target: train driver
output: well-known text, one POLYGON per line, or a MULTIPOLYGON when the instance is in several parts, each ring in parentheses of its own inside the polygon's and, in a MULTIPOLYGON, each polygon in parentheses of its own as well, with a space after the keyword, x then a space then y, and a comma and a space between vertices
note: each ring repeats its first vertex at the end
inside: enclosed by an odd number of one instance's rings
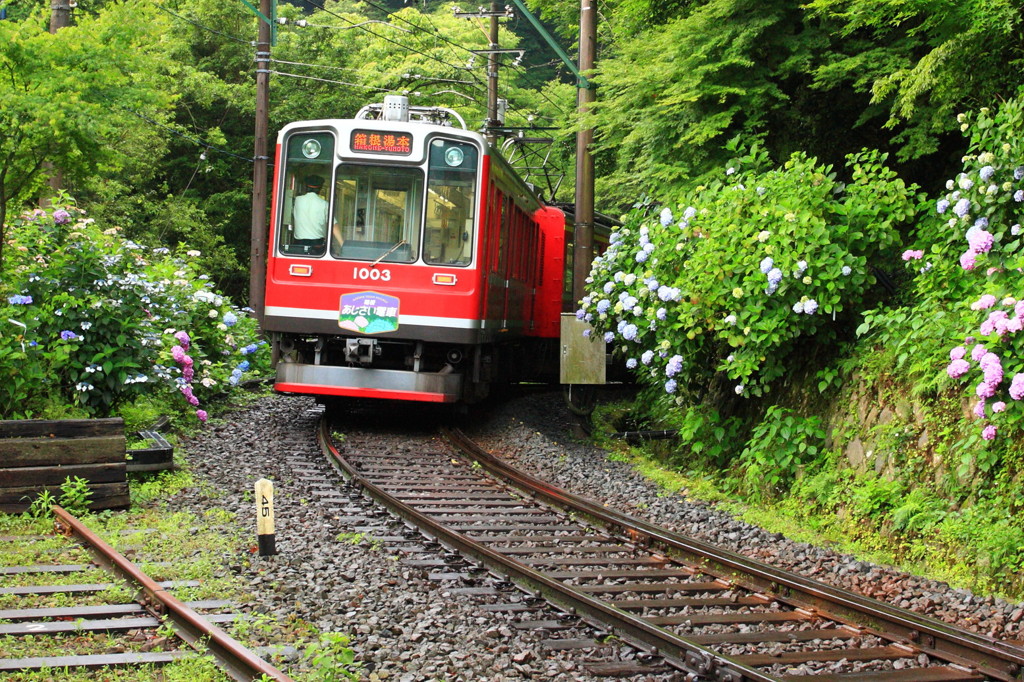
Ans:
POLYGON ((307 175, 304 180, 306 192, 295 199, 293 206, 294 230, 294 242, 297 244, 322 248, 325 244, 328 216, 328 202, 319 195, 324 183, 323 178, 317 175, 307 175))

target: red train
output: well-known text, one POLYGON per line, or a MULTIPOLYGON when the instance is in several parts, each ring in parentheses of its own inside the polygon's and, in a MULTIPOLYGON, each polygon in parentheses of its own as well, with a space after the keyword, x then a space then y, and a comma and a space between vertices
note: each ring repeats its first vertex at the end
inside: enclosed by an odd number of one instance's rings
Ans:
POLYGON ((406 98, 388 97, 383 105, 365 106, 354 119, 292 122, 280 131, 277 146, 263 327, 271 336, 278 392, 449 403, 478 401, 498 382, 557 380, 560 313, 571 310, 571 228, 562 209, 545 205, 478 133, 466 130, 457 114, 447 109, 409 107, 406 98))

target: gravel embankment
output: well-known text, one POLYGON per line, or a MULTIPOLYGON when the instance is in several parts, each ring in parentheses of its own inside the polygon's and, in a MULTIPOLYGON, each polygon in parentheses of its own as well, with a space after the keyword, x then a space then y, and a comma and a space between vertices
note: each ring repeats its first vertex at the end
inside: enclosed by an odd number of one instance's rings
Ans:
MULTIPOLYGON (((329 502, 304 471, 315 467, 341 481, 314 453, 313 428, 321 410, 309 399, 270 397, 234 413, 182 444, 196 476, 210 484, 178 495, 171 503, 198 512, 216 506, 238 514, 242 522, 255 516, 251 492, 257 478, 274 479, 278 557, 239 556, 229 568, 252 586, 251 608, 271 615, 281 624, 306 621, 321 631, 349 633, 366 677, 373 680, 592 680, 579 653, 551 653, 540 646, 548 633, 515 629, 513 615, 483 611, 480 598, 453 593, 456 584, 430 581, 424 569, 405 565, 396 545, 353 544, 338 535, 355 531, 353 519, 375 516, 374 506, 346 488, 347 503, 329 502)), ((1023 607, 957 590, 782 537, 738 521, 708 505, 665 495, 625 464, 607 460, 604 453, 570 438, 571 420, 557 392, 520 398, 475 416, 468 433, 512 463, 565 488, 703 540, 815 578, 1001 638, 1020 639, 1023 607)), ((601 652, 601 658, 629 660, 635 655, 627 646, 601 652)), ((383 535, 398 533, 385 517, 372 519, 383 535)), ((637 680, 673 679, 665 675, 633 677, 637 680)))

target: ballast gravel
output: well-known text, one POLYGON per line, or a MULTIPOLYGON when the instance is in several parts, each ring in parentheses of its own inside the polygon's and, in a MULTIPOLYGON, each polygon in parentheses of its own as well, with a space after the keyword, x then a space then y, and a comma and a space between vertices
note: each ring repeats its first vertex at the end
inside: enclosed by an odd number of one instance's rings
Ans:
MULTIPOLYGON (((542 645, 551 632, 515 628, 516 614, 486 611, 480 598, 459 592, 462 583, 429 579, 429 570, 407 564, 409 543, 375 541, 375 537, 401 533, 403 527, 345 484, 316 452, 312 431, 323 410, 308 398, 270 396, 231 413, 180 443, 198 484, 172 498, 171 505, 200 514, 212 508, 228 510, 255 527, 254 482, 263 477, 274 481, 277 556, 261 557, 254 553, 229 558, 227 567, 249 585, 250 599, 241 607, 286 628, 312 627, 307 639, 330 631, 348 635, 361 667, 361 679, 412 682, 424 680, 598 680, 586 667, 591 661, 634 661, 638 652, 615 643, 597 651, 550 651, 542 645)), ((707 504, 665 494, 622 462, 608 461, 606 453, 572 437, 572 418, 564 407, 560 392, 529 394, 477 412, 463 429, 489 450, 521 468, 566 489, 694 537, 812 577, 1002 639, 1022 639, 1022 607, 922 579, 803 543, 796 543, 737 520, 707 504)), ((280 647, 281 667, 309 668, 299 649, 280 647)), ((683 679, 672 672, 629 677, 635 681, 683 679)), ((506 602, 522 598, 522 594, 510 589, 506 602)), ((579 637, 593 637, 582 628, 579 637)))

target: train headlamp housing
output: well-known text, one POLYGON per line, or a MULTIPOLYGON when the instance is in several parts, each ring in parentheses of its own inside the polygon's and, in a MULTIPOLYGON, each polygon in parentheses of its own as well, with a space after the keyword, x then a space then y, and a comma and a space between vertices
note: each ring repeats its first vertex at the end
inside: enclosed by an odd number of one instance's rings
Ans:
POLYGON ((462 165, 465 155, 462 149, 458 147, 450 147, 444 151, 444 158, 445 162, 448 166, 455 167, 462 165))
POLYGON ((302 144, 301 149, 302 153, 306 158, 313 159, 319 157, 322 148, 320 142, 315 139, 307 139, 302 144))

